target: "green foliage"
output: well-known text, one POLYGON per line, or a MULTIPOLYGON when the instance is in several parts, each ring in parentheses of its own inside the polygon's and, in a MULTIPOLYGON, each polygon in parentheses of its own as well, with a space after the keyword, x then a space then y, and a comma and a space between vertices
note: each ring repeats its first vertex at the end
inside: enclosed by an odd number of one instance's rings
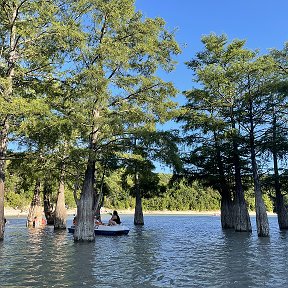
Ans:
MULTIPOLYGON (((186 92, 188 103, 178 112, 173 97, 178 93, 172 82, 166 82, 157 75, 159 68, 169 72, 175 68, 174 55, 181 53, 174 34, 166 29, 164 20, 160 18, 145 18, 141 12, 135 11, 135 0, 78 0, 32 1, 9 0, 0 2, 0 117, 4 127, 1 133, 1 156, 6 154, 6 144, 10 138, 18 143, 23 152, 8 150, 8 156, 14 158, 7 167, 6 200, 13 207, 26 205, 31 196, 34 180, 50 181, 53 188, 52 201, 56 199, 57 183, 61 169, 65 165, 66 202, 70 207, 74 206, 72 188, 75 183, 83 184, 86 159, 96 162, 96 191, 101 190, 101 178, 105 175, 103 188, 106 206, 125 209, 134 207, 133 190, 135 185, 134 176, 139 174, 139 184, 143 199, 144 210, 210 210, 219 209, 221 186, 219 179, 225 178, 226 184, 231 192, 235 185, 233 178, 233 143, 237 144, 243 173, 252 175, 246 161, 248 157, 247 108, 253 96, 254 117, 261 129, 254 131, 262 143, 255 143, 262 155, 272 153, 283 159, 287 153, 287 95, 287 43, 283 51, 273 50, 269 56, 258 57, 258 52, 245 49, 245 41, 236 39, 229 43, 226 35, 209 35, 202 38, 205 49, 186 65, 195 72, 195 81, 203 85, 186 92), (183 129, 186 134, 184 141, 191 149, 191 153, 182 157, 193 176, 168 186, 170 176, 154 173, 153 161, 157 160, 168 165, 178 172, 182 169, 177 144, 180 140, 170 132, 157 130, 157 125, 172 119, 180 114, 179 120, 184 122, 183 129), (277 126, 266 126, 277 115, 277 126), (280 108, 277 114, 271 112, 271 107, 280 108), (277 129, 277 137, 273 139, 273 127, 277 129), (275 151, 275 142, 279 148, 275 151)), ((250 209, 255 209, 250 190, 246 194, 250 209)), ((273 207, 266 193, 263 198, 268 209, 273 207)))
MULTIPOLYGON (((220 197, 218 192, 210 188, 205 188, 197 181, 192 183, 192 185, 188 184, 185 180, 180 181, 180 183, 175 183, 172 185, 168 185, 172 175, 166 174, 158 175, 161 180, 158 184, 160 189, 162 186, 162 192, 157 195, 148 193, 149 197, 143 196, 143 210, 175 210, 179 211, 188 210, 201 211, 216 210, 220 210, 220 197)), ((104 206, 108 208, 127 209, 133 209, 135 204, 135 200, 131 195, 131 191, 121 187, 121 181, 119 175, 114 174, 108 181, 110 189, 110 193, 105 198, 104 206)))
MULTIPOLYGON (((184 178, 178 182, 170 183, 172 175, 168 174, 158 174, 159 181, 158 184, 158 194, 148 192, 143 198, 143 209, 149 211, 186 211, 190 210, 195 211, 211 211, 220 209, 220 197, 219 193, 211 188, 204 186, 198 181, 188 183, 184 178)), ((123 185, 123 181, 122 177, 124 170, 115 171, 105 178, 104 207, 112 209, 135 209, 135 199, 131 194, 133 187, 133 179, 129 179, 130 185, 123 185)), ((14 208, 23 209, 27 209, 33 196, 34 183, 23 182, 19 176, 9 174, 7 177, 6 194, 6 205, 14 208)), ((253 189, 249 188, 245 195, 249 211, 255 211, 255 199, 253 189)), ((76 208, 73 193, 68 184, 65 191, 65 203, 70 208, 76 208)), ((273 211, 274 204, 266 192, 263 197, 268 211, 273 211)), ((55 204, 57 191, 57 183, 54 183, 52 189, 53 193, 50 200, 55 204)))
MULTIPOLYGON (((196 54, 191 61, 185 63, 193 72, 195 82, 201 84, 196 88, 185 92, 188 102, 182 107, 178 120, 182 121, 185 134, 184 142, 191 150, 183 156, 187 175, 193 179, 200 179, 204 185, 211 186, 222 194, 233 199, 242 197, 243 187, 246 192, 246 200, 250 210, 255 210, 255 201, 251 195, 256 194, 258 199, 263 195, 263 199, 268 211, 273 210, 273 204, 261 186, 268 186, 260 185, 258 174, 271 174, 271 166, 274 164, 274 174, 279 175, 278 165, 277 160, 283 159, 287 153, 287 75, 287 45, 282 51, 272 50, 270 55, 259 55, 259 51, 245 48, 245 41, 236 39, 229 42, 227 35, 219 35, 211 34, 201 38, 204 49, 196 54), (251 192, 251 184, 254 180, 255 190, 251 192)), ((269 187, 276 191, 275 181, 270 178, 269 187)), ((280 175, 277 180, 284 179, 280 175)), ((282 180, 280 186, 284 188, 282 180)))
MULTIPOLYGON (((253 188, 251 188, 245 192, 245 198, 247 205, 249 211, 255 211, 255 198, 253 188)), ((264 191, 263 195, 262 195, 264 203, 268 212, 274 212, 274 204, 272 200, 269 196, 267 192, 268 191, 264 191)))
POLYGON ((5 194, 6 206, 12 207, 12 208, 24 210, 25 209, 30 205, 32 197, 33 197, 33 187, 25 187, 21 186, 20 180, 19 176, 17 176, 14 174, 8 174, 7 176, 5 190, 5 194))

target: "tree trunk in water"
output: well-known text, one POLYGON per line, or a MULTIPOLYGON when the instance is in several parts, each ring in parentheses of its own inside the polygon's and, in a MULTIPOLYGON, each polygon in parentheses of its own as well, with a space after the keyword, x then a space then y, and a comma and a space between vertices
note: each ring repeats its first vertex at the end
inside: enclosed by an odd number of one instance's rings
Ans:
POLYGON ((255 200, 256 212, 256 216, 257 232, 259 237, 265 237, 269 236, 269 224, 265 205, 262 196, 261 188, 258 173, 256 158, 255 145, 254 130, 253 105, 253 101, 251 97, 250 96, 249 103, 249 111, 250 131, 249 135, 250 145, 251 161, 253 177, 254 185, 255 200))
POLYGON ((265 237, 269 236, 269 224, 265 205, 262 196, 258 175, 255 178, 254 173, 258 174, 255 170, 255 173, 253 170, 254 186, 255 196, 256 216, 257 232, 259 237, 265 237))
POLYGON ((0 241, 4 240, 4 231, 5 227, 4 214, 4 190, 5 176, 4 172, 5 160, 0 159, 0 241))
MULTIPOLYGON (((251 232, 252 230, 250 218, 248 211, 246 202, 244 196, 244 192, 242 186, 241 175, 239 180, 239 172, 234 172, 238 174, 237 176, 235 175, 236 186, 234 206, 234 219, 235 231, 242 232, 251 232)), ((234 170, 238 170, 238 167, 237 169, 234 170)))
MULTIPOLYGON (((4 97, 5 101, 10 101, 13 93, 13 80, 15 72, 15 66, 17 59, 17 44, 18 40, 16 32, 16 19, 18 15, 18 9, 17 5, 10 5, 13 7, 13 11, 11 11, 11 15, 8 16, 10 23, 7 24, 9 28, 10 35, 8 35, 9 39, 9 58, 7 62, 7 69, 3 69, 3 71, 7 71, 5 76, 7 81, 4 85, 4 91, 1 91, 1 97, 5 96, 4 97)), ((4 230, 5 226, 4 217, 4 204, 5 182, 5 174, 6 154, 8 138, 9 126, 9 116, 7 115, 1 119, 0 128, 1 126, 0 135, 0 241, 4 240, 4 230)))
POLYGON ((257 171, 256 155, 255 154, 254 146, 251 146, 251 154, 252 168, 254 184, 255 200, 256 212, 256 216, 257 232, 259 237, 265 237, 269 236, 269 224, 266 209, 265 204, 263 200, 262 195, 259 178, 257 171))
POLYGON ((53 205, 51 205, 50 201, 50 197, 52 193, 52 189, 51 185, 49 185, 46 181, 44 184, 43 195, 44 193, 44 212, 46 220, 48 225, 54 225, 54 216, 53 205))
POLYGON ((75 226, 74 241, 95 241, 94 226, 94 215, 95 213, 93 207, 95 203, 94 199, 95 199, 94 195, 95 169, 95 161, 89 158, 85 173, 85 176, 80 198, 77 202, 77 223, 75 226))
POLYGON ((33 198, 31 203, 27 219, 27 227, 34 227, 36 228, 42 225, 42 210, 40 198, 40 188, 41 186, 40 181, 37 181, 35 186, 33 198))
POLYGON ((134 224, 137 225, 144 225, 144 220, 142 206, 142 200, 140 195, 140 197, 136 195, 136 201, 134 217, 134 224))
POLYGON ((246 202, 241 201, 237 200, 239 201, 235 201, 234 210, 234 215, 235 231, 238 232, 250 232, 252 231, 249 213, 248 214, 246 202))
POLYGON ((234 219, 235 231, 242 232, 251 232, 252 230, 250 218, 247 207, 242 186, 242 184, 238 174, 236 181, 236 186, 234 206, 234 219))
POLYGON ((288 228, 288 213, 287 209, 284 204, 284 201, 283 196, 281 192, 279 179, 278 164, 277 155, 273 153, 274 165, 275 188, 276 200, 276 210, 278 221, 279 229, 282 230, 287 230, 288 228))
POLYGON ((227 184, 227 182, 225 176, 223 161, 220 150, 219 144, 218 137, 215 131, 214 130, 214 135, 215 147, 216 151, 217 165, 219 172, 219 180, 220 186, 218 190, 220 192, 221 198, 221 225, 223 229, 229 229, 234 228, 233 202, 232 200, 231 193, 227 184))
POLYGON ((8 126, 7 118, 4 118, 2 124, 2 129, 0 132, 0 241, 4 240, 4 231, 5 227, 4 214, 4 204, 5 184, 5 168, 6 160, 5 161, 7 145, 8 137, 9 124, 8 126))
POLYGON ((137 172, 136 171, 135 178, 135 183, 136 201, 134 217, 134 225, 144 225, 144 221, 142 205, 142 201, 140 188, 139 183, 139 177, 137 172))
POLYGON ((276 210, 278 221, 279 229, 282 230, 287 230, 288 228, 288 212, 284 204, 284 200, 281 191, 279 178, 278 159, 278 152, 276 140, 277 136, 277 132, 276 129, 277 123, 276 114, 274 110, 273 111, 273 127, 272 125, 273 133, 273 154, 274 174, 275 182, 274 182, 276 198, 276 210))
POLYGON ((278 221, 279 229, 282 230, 287 230, 288 228, 288 213, 286 208, 284 204, 283 194, 282 196, 282 194, 278 192, 278 195, 276 192, 276 210, 278 221))
POLYGON ((248 211, 246 202, 244 197, 244 193, 242 185, 241 173, 240 166, 240 162, 238 152, 238 148, 235 139, 233 141, 233 156, 235 179, 235 190, 234 211, 234 219, 235 231, 242 232, 251 232, 252 230, 250 218, 248 211))
POLYGON ((54 229, 66 229, 66 223, 67 213, 65 205, 65 194, 64 175, 64 164, 62 168, 59 184, 59 187, 55 212, 54 229))
POLYGON ((228 229, 235 228, 234 225, 234 217, 233 213, 234 205, 232 200, 231 197, 226 197, 226 195, 222 195, 221 200, 221 225, 223 229, 228 229))
MULTIPOLYGON (((1 166, 0 175, 0 241, 4 240, 4 231, 5 227, 4 214, 4 179, 5 179, 4 172, 1 166)), ((1 162, 0 166, 4 165, 1 162)), ((0 160, 2 162, 4 162, 4 160, 0 160)))

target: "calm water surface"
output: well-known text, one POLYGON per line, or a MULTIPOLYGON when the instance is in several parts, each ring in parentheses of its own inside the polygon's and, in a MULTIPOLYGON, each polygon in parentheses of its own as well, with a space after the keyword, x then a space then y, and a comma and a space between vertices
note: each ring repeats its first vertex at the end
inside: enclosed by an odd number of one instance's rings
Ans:
MULTIPOLYGON (((121 220, 131 229, 129 235, 112 237, 102 236, 97 236, 95 243, 74 243, 73 236, 66 231, 54 232, 53 227, 47 227, 43 229, 26 229, 24 219, 9 218, 5 233, 5 239, 0 245, 0 287, 95 287, 99 288, 118 287, 245 287, 288 287, 288 232, 279 232, 276 217, 269 217, 271 233, 270 238, 257 238, 255 218, 252 218, 253 234, 222 231, 219 216, 161 216, 149 215, 145 216, 145 227, 134 227, 132 215, 122 215, 121 220)), ((71 225, 71 218, 67 225, 71 225)))

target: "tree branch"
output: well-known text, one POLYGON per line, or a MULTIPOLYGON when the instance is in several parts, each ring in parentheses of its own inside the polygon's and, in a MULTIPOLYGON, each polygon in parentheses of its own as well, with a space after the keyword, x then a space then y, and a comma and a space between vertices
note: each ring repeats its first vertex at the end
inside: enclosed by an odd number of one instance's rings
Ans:
POLYGON ((123 98, 120 98, 120 97, 116 100, 112 102, 111 102, 109 106, 113 106, 117 104, 118 103, 125 101, 126 101, 143 92, 149 91, 149 90, 153 89, 153 88, 158 86, 160 84, 153 84, 153 85, 146 87, 144 87, 135 92, 130 94, 127 96, 123 98))
MULTIPOLYGON (((102 24, 101 32, 99 40, 100 45, 101 44, 105 34, 106 30, 107 20, 108 16, 109 15, 105 14, 104 19, 103 26, 102 24)), ((90 66, 92 66, 96 61, 96 60, 100 58, 100 55, 98 55, 91 61, 90 66)))

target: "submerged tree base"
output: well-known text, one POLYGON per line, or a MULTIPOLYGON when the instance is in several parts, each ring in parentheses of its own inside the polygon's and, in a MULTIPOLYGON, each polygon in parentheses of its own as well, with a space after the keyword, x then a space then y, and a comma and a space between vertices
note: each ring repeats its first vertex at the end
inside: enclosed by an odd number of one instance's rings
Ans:
POLYGON ((250 218, 247 208, 246 203, 242 204, 235 204, 234 213, 234 217, 235 231, 238 232, 252 232, 252 230, 250 218))

